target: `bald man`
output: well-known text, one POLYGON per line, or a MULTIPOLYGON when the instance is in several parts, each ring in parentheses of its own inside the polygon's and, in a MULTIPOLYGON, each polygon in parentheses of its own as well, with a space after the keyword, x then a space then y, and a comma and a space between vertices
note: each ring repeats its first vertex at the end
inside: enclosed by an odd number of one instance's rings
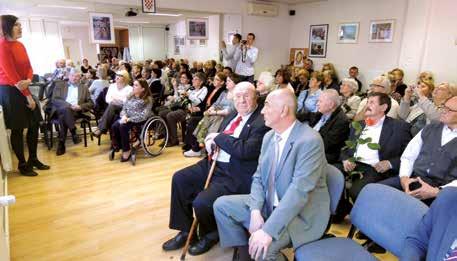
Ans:
POLYGON ((187 237, 193 220, 192 207, 199 222, 198 237, 194 236, 195 241, 188 250, 191 255, 199 255, 206 252, 219 241, 216 224, 213 212, 213 203, 219 197, 225 195, 249 193, 252 176, 256 169, 263 136, 268 130, 264 123, 263 117, 260 113, 260 107, 256 104, 257 97, 255 88, 250 82, 242 82, 237 84, 233 92, 235 111, 224 119, 218 133, 211 133, 206 137, 205 142, 209 155, 214 147, 220 147, 220 152, 212 157, 216 162, 216 167, 209 186, 205 191, 203 189, 212 162, 206 158, 193 165, 176 172, 172 179, 170 218, 169 228, 180 231, 176 236, 163 244, 162 248, 166 251, 179 249, 184 246, 187 237))
POLYGON ((327 162, 326 162, 323 142, 318 132, 296 120, 295 113, 297 105, 295 95, 286 89, 272 91, 267 97, 262 112, 265 119, 265 125, 273 129, 264 136, 257 170, 253 177, 250 195, 234 195, 221 197, 213 204, 222 247, 235 247, 233 260, 287 260, 279 251, 291 245, 296 248, 306 243, 319 239, 324 233, 330 216, 329 207, 330 201, 326 181, 327 162))

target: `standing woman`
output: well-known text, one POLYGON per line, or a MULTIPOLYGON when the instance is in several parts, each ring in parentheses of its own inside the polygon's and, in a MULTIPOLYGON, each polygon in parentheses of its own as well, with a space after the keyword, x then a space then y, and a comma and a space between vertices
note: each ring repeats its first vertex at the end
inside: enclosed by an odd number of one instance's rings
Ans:
POLYGON ((43 164, 37 158, 38 124, 33 123, 34 110, 38 110, 36 102, 33 99, 29 88, 33 74, 32 68, 25 48, 21 42, 17 41, 22 35, 22 29, 17 17, 10 15, 1 15, 1 22, 2 33, 0 36, 0 104, 3 108, 6 128, 11 129, 11 145, 19 161, 18 168, 21 174, 25 176, 34 176, 39 175, 33 171, 33 167, 42 170, 49 169, 49 166, 43 164), (28 128, 27 135, 27 144, 29 151, 29 159, 27 163, 25 160, 23 138, 23 129, 28 128))

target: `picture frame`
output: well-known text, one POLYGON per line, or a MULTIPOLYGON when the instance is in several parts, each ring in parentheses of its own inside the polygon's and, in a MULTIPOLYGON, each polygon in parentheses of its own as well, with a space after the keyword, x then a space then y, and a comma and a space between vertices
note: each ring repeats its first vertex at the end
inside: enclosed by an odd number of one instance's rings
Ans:
POLYGON ((200 39, 199 42, 200 47, 206 47, 207 45, 207 41, 204 39, 200 39))
POLYGON ((369 42, 384 43, 390 43, 393 41, 395 21, 394 19, 387 19, 383 20, 374 20, 370 21, 369 38, 369 42))
POLYGON ((307 58, 308 50, 307 48, 291 48, 290 51, 290 57, 289 62, 295 67, 300 68, 304 67, 304 62, 307 58))
POLYGON ((357 43, 358 39, 359 29, 359 23, 357 22, 353 22, 349 23, 340 23, 338 27, 337 43, 344 43, 342 44, 349 43, 357 43))
POLYGON ((208 27, 209 23, 207 18, 190 18, 186 20, 187 39, 202 40, 207 40, 208 38, 208 27))
POLYGON ((310 25, 309 42, 309 57, 321 58, 325 58, 326 56, 327 48, 328 32, 329 24, 321 24, 317 25, 310 25))
POLYGON ((115 36, 114 29, 113 18, 112 14, 104 13, 89 13, 90 37, 92 43, 97 44, 115 44, 115 36))
POLYGON ((142 0, 142 12, 145 13, 156 13, 157 11, 156 4, 156 0, 142 0))

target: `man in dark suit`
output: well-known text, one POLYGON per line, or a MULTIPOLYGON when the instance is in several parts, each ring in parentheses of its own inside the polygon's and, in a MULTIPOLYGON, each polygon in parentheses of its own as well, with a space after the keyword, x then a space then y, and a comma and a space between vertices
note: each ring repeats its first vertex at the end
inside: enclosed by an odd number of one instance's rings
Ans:
POLYGON ((309 125, 319 132, 324 142, 326 158, 329 164, 337 163, 340 156, 341 150, 344 146, 349 134, 350 129, 349 128, 350 122, 341 108, 341 99, 337 91, 333 89, 327 89, 322 92, 317 103, 318 111, 310 118, 309 125))
POLYGON ((210 133, 207 137, 205 142, 209 155, 216 145, 221 150, 211 158, 217 161, 215 170, 208 188, 203 191, 204 186, 210 167, 211 163, 208 159, 204 159, 193 165, 175 173, 172 180, 170 219, 169 227, 180 231, 176 236, 163 244, 162 248, 167 251, 179 249, 184 246, 187 237, 193 220, 192 213, 192 207, 199 222, 199 241, 191 245, 189 253, 193 255, 198 255, 206 252, 218 242, 217 228, 212 208, 215 200, 220 196, 234 194, 245 194, 249 193, 252 176, 256 169, 263 136, 268 130, 264 123, 263 118, 257 105, 255 88, 251 83, 243 82, 237 85, 234 90, 234 103, 236 111, 225 118, 219 129, 220 133, 210 133))
POLYGON ((415 261, 425 260, 436 261, 446 261, 457 260, 457 209, 455 205, 457 201, 457 188, 453 187, 449 187, 444 189, 440 192, 428 211, 417 226, 414 232, 407 236, 404 243, 402 251, 400 256, 400 260, 415 261))
POLYGON ((69 78, 68 83, 58 86, 53 90, 51 104, 51 118, 54 112, 59 120, 60 129, 59 136, 59 142, 56 155, 63 155, 65 152, 65 141, 68 129, 70 130, 74 144, 80 143, 80 140, 76 133, 75 119, 83 117, 83 113, 88 111, 93 108, 94 105, 89 92, 87 86, 81 84, 81 73, 73 68, 68 75, 69 78))

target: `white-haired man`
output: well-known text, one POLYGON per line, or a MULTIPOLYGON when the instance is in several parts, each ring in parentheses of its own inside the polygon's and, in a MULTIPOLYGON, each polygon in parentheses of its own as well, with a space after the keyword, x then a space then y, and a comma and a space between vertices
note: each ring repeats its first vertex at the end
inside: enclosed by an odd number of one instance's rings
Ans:
POLYGON ((198 255, 205 253, 219 241, 212 205, 217 198, 224 195, 249 193, 250 183, 253 174, 256 168, 263 136, 268 130, 264 123, 263 117, 260 113, 260 108, 257 104, 255 88, 251 83, 241 82, 234 88, 234 104, 236 111, 228 115, 222 123, 218 133, 210 133, 204 141, 210 155, 213 147, 218 146, 221 151, 217 154, 215 170, 208 188, 203 190, 204 185, 212 162, 206 158, 193 165, 178 171, 173 175, 172 184, 169 228, 180 231, 177 235, 163 244, 162 248, 166 251, 175 250, 184 246, 187 237, 193 220, 192 207, 199 223, 199 240, 189 248, 189 254, 198 255))

